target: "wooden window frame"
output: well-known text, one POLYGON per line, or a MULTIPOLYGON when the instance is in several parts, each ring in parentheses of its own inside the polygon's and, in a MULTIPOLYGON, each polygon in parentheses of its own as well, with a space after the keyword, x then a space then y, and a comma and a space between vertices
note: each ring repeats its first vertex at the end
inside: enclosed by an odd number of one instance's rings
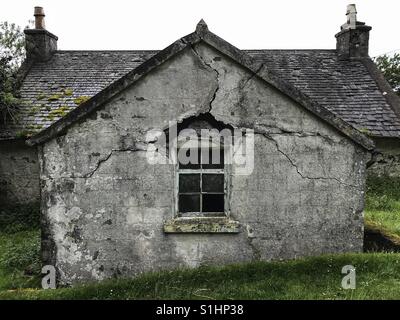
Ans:
MULTIPOLYGON (((198 169, 180 169, 177 155, 177 151, 182 144, 187 142, 186 140, 182 141, 178 141, 177 146, 173 148, 175 155, 174 154, 176 161, 174 171, 175 178, 174 181, 174 192, 175 190, 174 199, 174 217, 191 217, 195 218, 200 217, 230 217, 230 192, 231 166, 227 159, 231 158, 230 154, 232 151, 230 146, 224 146, 221 142, 217 145, 211 140, 198 137, 197 140, 198 145, 196 147, 200 153, 205 143, 209 149, 214 147, 223 148, 224 152, 224 169, 204 169, 201 167, 198 169), (217 192, 202 192, 201 188, 202 186, 202 178, 203 174, 224 174, 224 212, 202 212, 202 194, 222 194, 217 192), (187 213, 179 212, 179 195, 181 194, 179 191, 179 176, 182 174, 200 174, 200 192, 194 193, 192 194, 200 194, 200 212, 193 212, 187 213)), ((181 193, 184 194, 191 194, 189 193, 181 193)))

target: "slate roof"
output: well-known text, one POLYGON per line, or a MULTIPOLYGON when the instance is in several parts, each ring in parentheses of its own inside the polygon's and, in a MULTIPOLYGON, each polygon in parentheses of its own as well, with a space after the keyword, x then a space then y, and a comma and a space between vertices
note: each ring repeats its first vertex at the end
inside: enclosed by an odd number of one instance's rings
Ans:
MULTIPOLYGON (((324 107, 363 132, 380 137, 400 137, 400 119, 391 108, 365 65, 358 60, 344 61, 337 58, 335 50, 242 50, 281 78, 297 88, 324 107)), ((13 123, 0 130, 0 139, 6 139, 28 133, 36 133, 48 127, 88 98, 93 96, 156 54, 159 51, 136 50, 138 51, 57 51, 49 62, 35 63, 28 72, 21 86, 21 97, 23 102, 17 123, 13 123)))
POLYGON ((357 128, 374 136, 389 137, 400 137, 400 118, 394 111, 388 103, 383 92, 379 88, 374 77, 370 73, 365 63, 359 60, 338 60, 335 50, 246 50, 256 60, 265 63, 267 67, 280 77, 289 82, 323 106, 357 128))
POLYGON ((14 137, 27 132, 37 132, 49 126, 74 108, 87 97, 91 97, 105 88, 111 83, 120 78, 155 54, 158 51, 147 51, 140 50, 136 51, 57 51, 49 62, 37 62, 33 64, 22 83, 20 90, 22 104, 21 105, 17 123, 9 123, 6 128, 0 130, 0 139, 14 137))

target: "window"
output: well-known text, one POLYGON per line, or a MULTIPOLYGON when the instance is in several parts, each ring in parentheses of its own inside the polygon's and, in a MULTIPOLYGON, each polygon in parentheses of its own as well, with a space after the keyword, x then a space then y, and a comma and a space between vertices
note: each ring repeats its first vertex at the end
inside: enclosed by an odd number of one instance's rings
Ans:
MULTIPOLYGON (((226 181, 226 169, 224 163, 224 149, 218 145, 208 145, 204 146, 204 141, 200 141, 200 147, 194 148, 183 147, 178 150, 179 155, 184 155, 183 159, 187 161, 178 161, 177 177, 178 183, 178 193, 177 197, 178 205, 178 216, 224 216, 226 211, 225 199, 226 181)), ((178 156, 179 160, 183 160, 181 156, 178 156)))
POLYGON ((236 234, 242 231, 240 223, 231 217, 229 195, 229 190, 231 175, 231 160, 232 156, 231 139, 234 128, 217 121, 211 114, 203 114, 183 120, 177 127, 178 136, 174 139, 168 139, 169 143, 167 152, 175 165, 174 196, 174 218, 165 221, 163 230, 167 234, 197 233, 201 234, 214 233, 223 233, 236 234))

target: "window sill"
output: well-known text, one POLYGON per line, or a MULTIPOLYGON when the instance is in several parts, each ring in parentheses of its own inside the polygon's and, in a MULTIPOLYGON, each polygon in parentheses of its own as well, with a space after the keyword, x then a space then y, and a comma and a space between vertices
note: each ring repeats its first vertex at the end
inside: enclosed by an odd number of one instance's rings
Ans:
POLYGON ((240 224, 238 221, 232 220, 226 217, 180 217, 167 221, 164 225, 164 233, 227 233, 232 234, 240 232, 240 224))

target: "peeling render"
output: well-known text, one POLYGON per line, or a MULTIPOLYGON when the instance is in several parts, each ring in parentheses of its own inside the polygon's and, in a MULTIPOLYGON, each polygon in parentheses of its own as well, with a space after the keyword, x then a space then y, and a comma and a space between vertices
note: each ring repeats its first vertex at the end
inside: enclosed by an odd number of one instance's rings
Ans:
POLYGON ((161 65, 112 99, 90 117, 74 125, 62 136, 45 143, 40 154, 42 189, 42 209, 45 225, 43 244, 46 261, 54 263, 57 268, 60 282, 67 284, 90 280, 99 280, 116 276, 131 276, 145 271, 243 262, 255 260, 287 259, 325 253, 360 252, 363 244, 363 197, 367 152, 348 138, 260 79, 259 75, 266 70, 261 64, 256 73, 246 69, 209 45, 199 43, 186 49, 161 65), (255 146, 254 171, 248 177, 230 172, 229 220, 196 220, 184 221, 176 219, 174 194, 175 168, 171 164, 155 165, 149 164, 146 158, 146 149, 156 141, 145 142, 147 133, 154 129, 165 130, 171 121, 180 121, 206 113, 232 128, 255 130, 255 146))

